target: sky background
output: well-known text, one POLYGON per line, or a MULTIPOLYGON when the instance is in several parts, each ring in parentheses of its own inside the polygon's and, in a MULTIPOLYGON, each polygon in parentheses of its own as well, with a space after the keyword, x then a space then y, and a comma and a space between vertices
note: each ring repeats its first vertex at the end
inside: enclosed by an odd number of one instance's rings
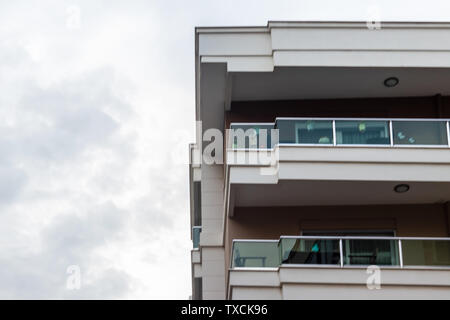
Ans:
POLYGON ((77 299, 188 299, 191 288, 188 171, 188 143, 194 141, 194 26, 266 25, 268 20, 365 20, 376 11, 382 20, 450 21, 450 4, 448 0, 437 1, 291 0, 287 1, 181 0, 140 1, 84 0, 0 1, 0 298, 77 299), (82 286, 77 290, 67 290, 67 268, 72 265, 80 266, 82 286))

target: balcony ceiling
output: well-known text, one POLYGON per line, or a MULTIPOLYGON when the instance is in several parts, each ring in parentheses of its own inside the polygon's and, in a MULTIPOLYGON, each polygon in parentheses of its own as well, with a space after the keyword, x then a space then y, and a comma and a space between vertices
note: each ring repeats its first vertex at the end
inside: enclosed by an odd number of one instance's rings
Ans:
POLYGON ((282 100, 311 99, 356 98, 433 96, 437 94, 450 95, 450 68, 387 68, 341 67, 278 67, 272 72, 243 72, 233 73, 231 97, 231 101, 282 100), (384 87, 383 81, 390 77, 397 77, 400 81, 396 87, 392 88, 384 87))
POLYGON ((236 184, 231 187, 235 190, 235 206, 244 207, 287 206, 363 205, 390 204, 423 204, 444 203, 450 200, 450 183, 438 182, 409 182, 410 188, 408 192, 399 194, 393 191, 394 187, 402 182, 395 182, 391 181, 387 182, 381 181, 372 182, 364 181, 316 181, 300 180, 286 181, 281 181, 277 184, 236 184))

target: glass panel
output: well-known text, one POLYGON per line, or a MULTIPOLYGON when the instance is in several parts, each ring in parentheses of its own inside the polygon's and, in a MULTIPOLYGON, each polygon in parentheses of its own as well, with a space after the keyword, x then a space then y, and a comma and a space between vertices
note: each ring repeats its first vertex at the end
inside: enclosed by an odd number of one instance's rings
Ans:
POLYGON ((441 121, 393 121, 394 144, 399 145, 448 145, 446 123, 441 121))
POLYGON ((232 268, 237 267, 279 267, 279 260, 278 241, 268 242, 248 241, 235 241, 233 245, 232 262, 232 268))
POLYGON ((275 129, 273 124, 264 125, 266 124, 238 124, 230 126, 230 139, 232 142, 232 149, 253 148, 271 148, 272 143, 271 139, 272 139, 271 129, 275 129))
POLYGON ((402 240, 403 265, 408 266, 450 266, 450 241, 438 240, 402 240))
POLYGON ((339 240, 329 239, 301 239, 281 238, 280 245, 281 259, 283 264, 319 264, 338 265, 340 261, 339 240))
POLYGON ((277 129, 279 129, 279 137, 280 143, 314 144, 333 144, 333 128, 331 120, 278 120, 276 124, 277 129))
POLYGON ((344 259, 344 265, 391 265, 395 266, 399 265, 398 244, 398 240, 389 240, 359 239, 355 240, 343 239, 344 259))
POLYGON ((199 248, 200 236, 201 231, 201 227, 193 227, 193 235, 192 233, 193 247, 194 249, 199 248))
POLYGON ((390 145, 389 122, 387 121, 352 121, 336 120, 336 138, 337 144, 349 144, 372 145, 390 145))

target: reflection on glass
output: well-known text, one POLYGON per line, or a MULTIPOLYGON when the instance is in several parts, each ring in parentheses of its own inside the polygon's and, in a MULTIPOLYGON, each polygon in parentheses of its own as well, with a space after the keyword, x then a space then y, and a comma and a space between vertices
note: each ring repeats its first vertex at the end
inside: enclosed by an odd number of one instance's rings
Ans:
POLYGON ((338 145, 343 144, 373 145, 390 145, 389 125, 389 121, 368 121, 364 120, 358 121, 336 120, 335 124, 336 126, 336 140, 338 145))
POLYGON ((309 120, 305 121, 296 121, 295 125, 296 143, 305 144, 333 144, 333 136, 332 121, 309 120))
POLYGON ((393 121, 394 145, 448 145, 446 123, 441 121, 393 121))
POLYGON ((343 239, 344 259, 344 265, 390 265, 395 266, 399 265, 398 244, 396 240, 360 239, 343 239))
POLYGON ((246 241, 236 241, 233 243, 232 268, 237 267, 279 267, 279 260, 278 241, 265 242, 253 241, 248 242, 246 241))
POLYGON ((192 233, 193 247, 194 249, 199 248, 200 236, 201 231, 201 227, 193 227, 193 235, 192 233))
POLYGON ((283 264, 321 264, 338 265, 340 262, 339 240, 329 239, 307 239, 283 238, 280 242, 281 259, 283 264))
POLYGON ((279 131, 279 137, 280 143, 313 144, 333 144, 333 128, 331 120, 297 120, 281 119, 277 121, 276 126, 279 131))
POLYGON ((402 240, 403 264, 406 266, 450 266, 450 241, 436 240, 402 240))
POLYGON ((272 144, 272 134, 271 130, 275 127, 273 124, 264 125, 266 124, 233 124, 230 128, 230 138, 231 144, 233 149, 247 148, 271 148, 272 144))

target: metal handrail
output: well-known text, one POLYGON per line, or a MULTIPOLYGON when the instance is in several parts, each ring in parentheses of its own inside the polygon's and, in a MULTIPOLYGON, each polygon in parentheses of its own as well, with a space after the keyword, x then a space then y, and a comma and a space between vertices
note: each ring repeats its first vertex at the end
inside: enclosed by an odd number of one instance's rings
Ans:
POLYGON ((233 239, 232 242, 279 242, 283 239, 313 239, 337 240, 341 239, 346 240, 419 240, 450 241, 450 237, 408 237, 386 236, 289 236, 281 235, 279 240, 275 239, 233 239))
POLYGON ((401 237, 391 236, 393 237, 385 236, 280 236, 280 240, 274 240, 279 241, 284 238, 293 239, 328 239, 337 240, 341 239, 346 240, 423 240, 446 241, 450 241, 450 237, 401 237))
POLYGON ((275 122, 232 122, 234 123, 230 123, 230 128, 231 126, 240 125, 271 125, 275 125, 275 122))
POLYGON ((337 117, 276 117, 275 122, 231 122, 229 127, 236 125, 275 125, 278 120, 304 120, 319 121, 317 120, 331 121, 335 120, 336 121, 415 121, 420 122, 424 121, 441 122, 446 122, 450 121, 450 118, 357 118, 341 117, 343 118, 337 117))
MULTIPOLYGON (((279 120, 325 120, 329 121, 333 120, 340 121, 416 121, 420 122, 425 121, 432 121, 441 122, 450 121, 450 118, 366 118, 336 117, 276 117, 275 124, 279 120)), ((272 123, 267 123, 270 124, 272 123)))

